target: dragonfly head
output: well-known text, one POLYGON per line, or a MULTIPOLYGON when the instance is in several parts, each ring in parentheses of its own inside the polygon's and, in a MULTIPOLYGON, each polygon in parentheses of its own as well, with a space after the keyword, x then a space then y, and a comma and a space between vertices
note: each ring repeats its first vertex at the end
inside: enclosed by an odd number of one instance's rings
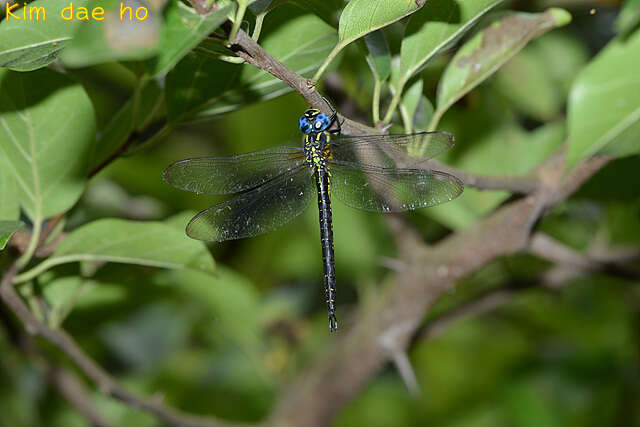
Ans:
POLYGON ((312 132, 320 132, 326 130, 331 124, 331 118, 325 114, 316 109, 309 109, 304 112, 303 116, 300 117, 299 122, 299 128, 303 133, 308 134, 312 132))

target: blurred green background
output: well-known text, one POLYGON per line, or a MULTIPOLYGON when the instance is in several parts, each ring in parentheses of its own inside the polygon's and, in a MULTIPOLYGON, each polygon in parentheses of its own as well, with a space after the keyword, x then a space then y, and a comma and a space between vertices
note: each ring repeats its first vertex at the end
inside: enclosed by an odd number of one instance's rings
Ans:
MULTIPOLYGON (((322 284, 322 269, 316 209, 311 209, 279 230, 255 238, 208 245, 216 262, 216 274, 109 264, 79 283, 80 264, 59 266, 42 276, 30 292, 42 292, 62 314, 72 294, 75 304, 62 325, 78 342, 127 388, 149 395, 160 392, 168 402, 184 411, 242 421, 256 421, 265 417, 282 391, 334 337, 328 334, 322 284)), ((448 324, 444 330, 416 337, 409 354, 423 394, 412 398, 393 366, 387 366, 337 416, 332 426, 394 427, 425 426, 469 427, 498 426, 531 427, 640 426, 640 293, 637 282, 592 273, 552 286, 537 286, 554 265, 525 253, 497 261, 459 283, 454 292, 439 300, 425 321, 425 326, 437 321, 450 309, 498 289, 508 289, 514 297, 496 309, 448 324)), ((565 139, 566 99, 575 76, 615 34, 613 25, 621 7, 618 2, 521 0, 506 3, 511 10, 538 11, 551 6, 564 7, 573 14, 573 22, 532 42, 499 72, 453 107, 438 127, 456 134, 457 146, 442 160, 469 171, 490 173, 499 161, 521 174, 552 153, 565 139), (529 143, 546 147, 527 159, 529 143)), ((91 180, 80 202, 67 214, 67 230, 104 217, 167 221, 181 231, 190 217, 221 198, 179 191, 161 181, 162 170, 175 160, 206 155, 230 155, 278 145, 298 145, 297 118, 307 106, 299 95, 290 93, 204 122, 180 126, 151 148, 113 163, 91 180)), ((614 161, 544 219, 538 228, 576 250, 639 247, 640 235, 640 158, 634 156, 614 161)), ((395 250, 384 216, 357 211, 335 202, 333 206, 339 316, 346 325, 356 304, 385 287, 395 250)), ((0 427, 42 426, 69 427, 89 425, 48 384, 46 369, 18 352, 7 329, 0 329, 0 427)), ((448 206, 409 213, 408 219, 427 241, 434 242, 454 230, 468 227, 510 196, 505 192, 470 192, 448 206)), ((374 82, 357 44, 347 47, 336 72, 321 89, 336 102, 340 112, 367 123, 374 82)), ((69 71, 85 87, 96 109, 100 130, 129 98, 135 84, 134 75, 123 65, 111 63, 69 71)), ((92 388, 92 400, 108 421, 118 426, 158 426, 153 417, 106 398, 92 388)), ((422 73, 425 95, 433 100, 438 78, 455 51, 449 50, 422 73)), ((265 23, 265 34, 300 11, 288 4, 269 14, 265 23)), ((402 38, 401 22, 384 29, 393 51, 402 38)), ((69 361, 45 344, 45 357, 68 367, 69 361)))

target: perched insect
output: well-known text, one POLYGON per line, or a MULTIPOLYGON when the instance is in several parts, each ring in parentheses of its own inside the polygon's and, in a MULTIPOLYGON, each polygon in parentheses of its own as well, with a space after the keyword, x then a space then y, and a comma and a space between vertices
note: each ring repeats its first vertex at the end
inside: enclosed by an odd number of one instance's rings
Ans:
POLYGON ((210 194, 240 194, 200 212, 187 225, 186 232, 191 238, 208 241, 221 241, 251 237, 271 231, 285 224, 297 216, 317 197, 319 213, 325 289, 330 331, 338 330, 335 312, 336 292, 331 203, 331 195, 354 208, 375 212, 401 212, 440 204, 455 198, 463 191, 463 183, 454 176, 443 172, 415 167, 418 160, 409 156, 408 149, 418 148, 423 153, 420 162, 444 152, 453 145, 454 137, 447 132, 424 132, 412 134, 348 136, 342 135, 334 108, 331 117, 315 109, 308 109, 299 120, 299 129, 305 134, 303 147, 276 147, 229 157, 207 157, 182 160, 172 164, 164 171, 163 178, 170 185, 187 191, 210 194))

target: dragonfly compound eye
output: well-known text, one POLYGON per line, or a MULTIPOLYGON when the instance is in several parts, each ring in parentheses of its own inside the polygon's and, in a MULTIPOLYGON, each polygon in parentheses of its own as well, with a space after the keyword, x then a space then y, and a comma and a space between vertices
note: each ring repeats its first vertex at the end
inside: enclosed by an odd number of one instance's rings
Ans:
POLYGON ((301 116, 299 120, 299 128, 301 132, 305 133, 309 133, 311 130, 311 125, 308 120, 305 116, 301 116))
POLYGON ((314 126, 316 130, 324 130, 328 128, 331 124, 331 119, 325 114, 322 113, 318 114, 315 121, 314 126))

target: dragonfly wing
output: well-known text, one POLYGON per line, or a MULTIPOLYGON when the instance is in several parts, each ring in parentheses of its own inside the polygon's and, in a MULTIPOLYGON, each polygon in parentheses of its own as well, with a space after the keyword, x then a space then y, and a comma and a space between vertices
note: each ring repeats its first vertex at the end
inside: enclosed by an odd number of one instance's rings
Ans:
POLYGON ((162 178, 168 183, 177 188, 198 193, 213 194, 231 194, 254 188, 261 185, 290 170, 296 169, 305 162, 304 151, 298 148, 288 147, 275 147, 244 154, 227 157, 207 157, 195 158, 178 161, 166 168, 162 178))
POLYGON ((357 136, 339 136, 331 139, 330 150, 332 158, 341 161, 358 163, 387 168, 402 168, 434 157, 446 151, 454 145, 454 138, 452 134, 445 132, 422 132, 411 134, 369 135, 357 136))
POLYGON ((186 228, 187 235, 195 239, 210 241, 223 241, 250 237, 269 232, 285 224, 303 212, 315 195, 315 188, 312 176, 314 171, 304 165, 296 169, 288 171, 265 184, 213 206, 201 212, 190 221, 186 228))
POLYGON ((443 172, 423 169, 408 169, 384 168, 337 161, 330 161, 331 181, 331 194, 348 206, 363 210, 375 212, 402 212, 437 205, 452 200, 463 192, 463 184, 459 179, 452 175, 443 172))

